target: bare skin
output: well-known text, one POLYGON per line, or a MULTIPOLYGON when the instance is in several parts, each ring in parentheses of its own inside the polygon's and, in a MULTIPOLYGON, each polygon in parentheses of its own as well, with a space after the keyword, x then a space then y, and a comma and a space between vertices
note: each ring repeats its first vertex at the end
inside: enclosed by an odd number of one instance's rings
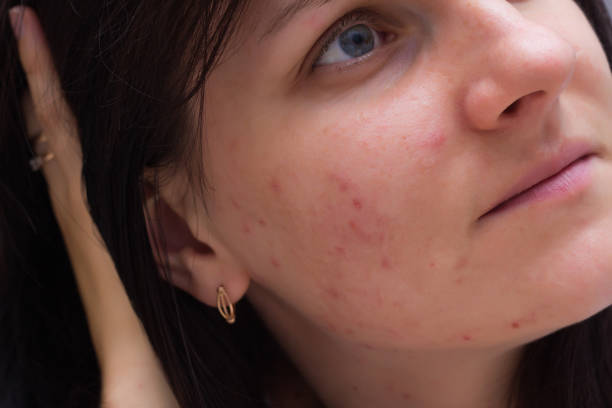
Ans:
POLYGON ((385 406, 500 408, 524 344, 593 315, 611 304, 612 186, 611 144, 612 78, 602 49, 584 16, 572 1, 431 0, 335 1, 303 11, 279 31, 267 33, 265 25, 287 0, 255 4, 247 13, 236 46, 208 80, 205 171, 215 190, 207 199, 208 213, 191 201, 185 175, 178 171, 160 193, 179 218, 160 221, 170 230, 183 222, 189 234, 172 238, 173 282, 206 304, 215 305, 215 288, 223 283, 234 302, 247 295, 314 392, 330 408, 385 406), (537 169, 572 150, 591 154, 583 179, 553 197, 529 202, 493 214, 489 212, 537 169), (342 29, 361 24, 377 32, 376 48, 354 63, 338 52, 337 42, 324 53, 317 40, 339 18, 358 9, 367 9, 342 29), (213 250, 198 252, 193 240, 213 250))
POLYGON ((31 94, 26 96, 25 104, 29 134, 43 134, 47 139, 47 144, 39 149, 54 152, 55 158, 44 165, 42 171, 48 186, 53 209, 65 241, 86 313, 95 349, 101 368, 103 389, 102 394, 102 407, 179 407, 141 324, 130 304, 112 261, 86 206, 80 177, 82 161, 74 119, 67 106, 40 26, 34 12, 27 7, 22 15, 18 7, 11 15, 19 29, 18 43, 21 62, 26 74, 31 94))

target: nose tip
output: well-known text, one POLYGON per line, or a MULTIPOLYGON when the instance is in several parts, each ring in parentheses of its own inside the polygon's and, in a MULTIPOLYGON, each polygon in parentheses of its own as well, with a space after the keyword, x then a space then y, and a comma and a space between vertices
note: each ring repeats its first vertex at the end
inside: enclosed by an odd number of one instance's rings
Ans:
POLYGON ((472 127, 479 130, 494 130, 501 127, 505 127, 521 119, 543 117, 565 88, 572 78, 576 62, 576 52, 570 44, 555 34, 540 28, 525 30, 519 35, 509 32, 490 49, 482 52, 487 52, 486 59, 489 63, 483 64, 474 80, 469 86, 465 98, 465 113, 472 127))

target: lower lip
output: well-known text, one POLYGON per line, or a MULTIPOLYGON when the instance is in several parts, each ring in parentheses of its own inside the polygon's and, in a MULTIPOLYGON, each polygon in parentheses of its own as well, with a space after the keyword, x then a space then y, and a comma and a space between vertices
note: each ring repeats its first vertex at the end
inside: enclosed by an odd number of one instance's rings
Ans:
POLYGON ((591 179, 590 174, 590 165, 595 156, 590 155, 579 159, 574 162, 555 175, 539 183, 527 190, 512 198, 485 214, 481 218, 507 211, 527 203, 533 204, 537 202, 574 195, 585 189, 591 179))

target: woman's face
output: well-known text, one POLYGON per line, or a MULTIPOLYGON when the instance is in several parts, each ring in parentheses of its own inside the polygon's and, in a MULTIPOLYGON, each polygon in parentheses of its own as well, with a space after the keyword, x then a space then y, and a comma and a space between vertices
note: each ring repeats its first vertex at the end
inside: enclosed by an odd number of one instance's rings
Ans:
POLYGON ((585 318, 609 305, 612 295, 612 78, 603 50, 582 12, 572 0, 465 0, 302 1, 280 0, 254 3, 247 11, 234 45, 211 76, 207 88, 205 172, 213 187, 208 203, 213 230, 251 277, 251 286, 258 294, 253 303, 273 305, 333 336, 371 348, 431 348, 525 342, 585 318), (501 207, 497 205, 574 162, 573 166, 539 188, 501 207), (313 3, 296 12, 292 3, 313 3), (272 19, 280 15, 288 20, 273 25, 272 19), (590 159, 575 163, 575 159, 591 153, 590 159))

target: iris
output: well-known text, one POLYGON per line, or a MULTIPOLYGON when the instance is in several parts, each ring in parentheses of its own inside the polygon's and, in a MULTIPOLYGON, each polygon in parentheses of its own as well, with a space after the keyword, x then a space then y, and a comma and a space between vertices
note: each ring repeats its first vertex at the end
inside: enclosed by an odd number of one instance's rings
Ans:
POLYGON ((372 30, 372 29, 365 25, 361 24, 352 27, 340 34, 339 39, 339 44, 342 51, 351 57, 356 58, 365 55, 373 50, 375 45, 375 35, 372 30))

